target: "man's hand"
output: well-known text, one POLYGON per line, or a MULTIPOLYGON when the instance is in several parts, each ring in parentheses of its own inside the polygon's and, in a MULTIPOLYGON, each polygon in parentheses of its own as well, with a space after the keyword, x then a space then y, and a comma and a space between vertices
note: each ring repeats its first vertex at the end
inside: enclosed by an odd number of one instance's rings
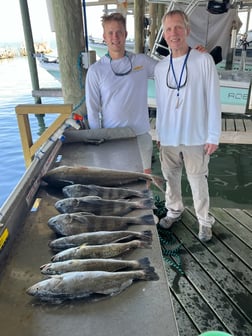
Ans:
POLYGON ((210 155, 214 153, 218 148, 218 145, 214 144, 207 144, 209 143, 205 144, 204 149, 206 153, 206 154, 210 155))
POLYGON ((204 46, 200 45, 198 45, 194 48, 200 52, 205 53, 203 52, 207 52, 207 50, 204 46))

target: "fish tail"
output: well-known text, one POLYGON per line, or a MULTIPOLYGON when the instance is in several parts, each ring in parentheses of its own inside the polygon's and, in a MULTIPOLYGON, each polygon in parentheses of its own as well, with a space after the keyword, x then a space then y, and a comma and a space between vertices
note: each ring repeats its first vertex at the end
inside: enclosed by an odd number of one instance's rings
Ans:
POLYGON ((155 224, 154 218, 152 214, 147 214, 149 215, 145 215, 141 217, 141 224, 144 224, 151 225, 155 224))
POLYGON ((150 261, 148 257, 143 257, 145 258, 142 258, 138 260, 139 266, 139 268, 144 269, 148 268, 149 266, 150 268, 150 261))
POLYGON ((145 275, 144 280, 149 281, 155 281, 159 280, 159 276, 158 275, 155 271, 154 267, 149 267, 145 269, 144 268, 144 273, 145 275))
POLYGON ((152 241, 152 231, 150 230, 146 230, 141 232, 141 236, 140 239, 144 241, 152 241))
POLYGON ((151 175, 152 182, 161 192, 165 193, 164 188, 164 179, 161 177, 155 175, 151 175))
POLYGON ((153 196, 152 191, 148 189, 147 189, 145 190, 144 190, 140 192, 142 197, 147 198, 152 198, 153 196))
POLYGON ((151 198, 147 198, 149 199, 144 199, 140 201, 139 202, 139 208, 155 209, 156 209, 154 200, 151 198))
POLYGON ((151 248, 152 246, 152 240, 147 240, 149 241, 144 240, 140 240, 142 241, 139 241, 139 247, 142 248, 151 248))

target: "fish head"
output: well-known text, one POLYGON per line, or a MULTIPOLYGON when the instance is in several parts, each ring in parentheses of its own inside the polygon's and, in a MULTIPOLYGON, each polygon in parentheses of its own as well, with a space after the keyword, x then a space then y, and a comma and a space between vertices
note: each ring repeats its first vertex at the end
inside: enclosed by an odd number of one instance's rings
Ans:
POLYGON ((47 296, 49 291, 50 291, 51 283, 51 278, 45 280, 43 280, 33 285, 26 290, 26 293, 29 295, 39 297, 47 296))
POLYGON ((61 214, 50 218, 48 221, 48 223, 49 227, 53 228, 54 227, 61 224, 65 225, 66 224, 70 224, 72 221, 72 216, 69 214, 61 214))
POLYGON ((73 209, 78 206, 79 202, 80 201, 76 198, 67 198, 60 200, 55 203, 55 208, 61 213, 73 212, 75 211, 70 211, 70 209, 73 209))
POLYGON ((73 185, 69 185, 65 186, 62 190, 63 194, 67 197, 71 197, 72 194, 76 194, 77 192, 77 194, 82 192, 84 186, 80 184, 71 184, 73 185))
POLYGON ((56 274, 55 270, 53 268, 52 263, 47 263, 49 264, 45 264, 41 266, 40 267, 41 273, 46 275, 47 274, 56 274))

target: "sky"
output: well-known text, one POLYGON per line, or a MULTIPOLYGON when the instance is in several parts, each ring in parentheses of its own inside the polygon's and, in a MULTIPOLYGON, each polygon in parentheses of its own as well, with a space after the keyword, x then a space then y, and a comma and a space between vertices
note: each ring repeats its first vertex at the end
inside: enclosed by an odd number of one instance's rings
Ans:
MULTIPOLYGON (((5 5, 2 8, 0 12, 0 42, 23 42, 24 40, 23 28, 19 0, 11 0, 5 1, 5 5)), ((28 5, 29 9, 30 17, 34 40, 43 40, 46 38, 52 38, 53 34, 50 29, 49 19, 47 13, 46 0, 28 0, 28 5)))
MULTIPOLYGON (((7 0, 2 7, 0 13, 0 44, 5 43, 20 42, 20 44, 24 42, 24 38, 22 21, 19 0, 7 0)), ((32 30, 34 42, 47 42, 55 39, 55 34, 51 30, 47 8, 47 0, 27 0, 29 11, 32 30)), ((87 19, 88 35, 98 38, 102 38, 102 30, 100 18, 102 15, 103 6, 87 6, 86 12, 87 14, 87 19)), ((128 29, 131 36, 133 37, 133 33, 128 29)), ((128 24, 129 29, 132 24, 128 24)))

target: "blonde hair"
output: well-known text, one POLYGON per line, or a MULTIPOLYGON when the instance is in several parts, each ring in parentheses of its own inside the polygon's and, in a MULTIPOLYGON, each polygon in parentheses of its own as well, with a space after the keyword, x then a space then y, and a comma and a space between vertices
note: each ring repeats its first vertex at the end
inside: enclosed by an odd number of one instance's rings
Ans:
POLYGON ((120 13, 114 12, 116 13, 112 13, 108 15, 107 14, 102 16, 101 18, 103 29, 104 27, 104 25, 109 22, 115 21, 121 23, 124 27, 126 31, 126 18, 120 13))

